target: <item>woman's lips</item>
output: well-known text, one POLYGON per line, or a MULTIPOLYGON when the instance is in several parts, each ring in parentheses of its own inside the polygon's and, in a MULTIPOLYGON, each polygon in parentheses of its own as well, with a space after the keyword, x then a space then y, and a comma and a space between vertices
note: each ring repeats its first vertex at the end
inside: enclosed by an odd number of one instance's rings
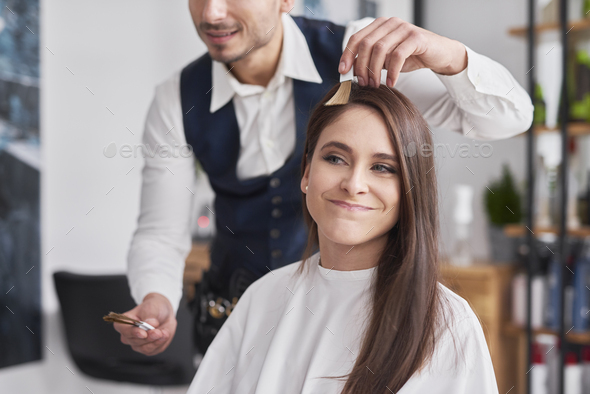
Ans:
POLYGON ((208 32, 206 34, 207 38, 208 36, 209 41, 215 44, 219 44, 224 43, 228 41, 236 35, 238 31, 235 31, 229 34, 216 32, 212 34, 208 32))
POLYGON ((364 206, 354 205, 349 204, 345 202, 338 200, 329 200, 333 203, 338 206, 348 210, 351 211, 367 211, 372 210, 372 208, 364 206))

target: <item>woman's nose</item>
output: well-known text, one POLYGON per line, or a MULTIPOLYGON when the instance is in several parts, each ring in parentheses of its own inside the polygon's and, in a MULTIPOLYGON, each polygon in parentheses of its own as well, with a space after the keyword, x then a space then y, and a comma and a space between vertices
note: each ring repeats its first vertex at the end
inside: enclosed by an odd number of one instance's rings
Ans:
POLYGON ((345 190, 352 196, 359 194, 366 193, 368 190, 367 178, 366 180, 367 175, 363 168, 359 166, 351 167, 342 180, 341 187, 345 190))

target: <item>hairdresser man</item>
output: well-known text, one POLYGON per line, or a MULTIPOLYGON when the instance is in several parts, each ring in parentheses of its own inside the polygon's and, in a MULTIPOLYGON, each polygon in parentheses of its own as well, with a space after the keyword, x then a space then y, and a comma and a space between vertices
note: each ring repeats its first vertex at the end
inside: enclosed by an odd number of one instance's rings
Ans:
MULTIPOLYGON (((413 101, 431 126, 456 130, 471 139, 488 140, 508 138, 527 130, 532 122, 533 108, 529 96, 503 66, 456 41, 433 33, 396 18, 363 19, 344 26, 289 15, 295 0, 189 0, 189 9, 199 36, 207 46, 208 52, 157 86, 146 121, 143 142, 153 147, 160 145, 181 146, 188 143, 207 174, 217 197, 213 209, 217 232, 211 247, 211 278, 222 287, 227 287, 231 273, 242 266, 260 277, 269 271, 300 260, 306 241, 307 232, 300 210, 300 166, 307 121, 312 108, 352 65, 360 85, 376 86, 381 82, 398 89, 413 101)), ((146 332, 136 327, 114 324, 123 342, 142 354, 153 355, 166 350, 176 331, 176 313, 182 294, 184 261, 191 247, 191 210, 194 193, 194 157, 145 158, 141 198, 141 211, 128 256, 128 277, 132 295, 138 306, 125 314, 149 323, 157 329, 146 332)))

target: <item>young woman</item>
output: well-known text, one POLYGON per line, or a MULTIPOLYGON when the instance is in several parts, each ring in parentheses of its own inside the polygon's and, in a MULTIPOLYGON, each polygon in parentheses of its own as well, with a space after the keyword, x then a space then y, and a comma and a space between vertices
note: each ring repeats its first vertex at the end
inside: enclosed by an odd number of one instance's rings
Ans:
POLYGON ((466 301, 439 283, 437 187, 433 156, 403 148, 432 143, 427 124, 410 101, 395 89, 363 87, 353 83, 348 104, 333 106, 323 106, 338 90, 336 85, 318 105, 310 118, 302 167, 303 213, 309 226, 308 246, 302 260, 268 273, 247 288, 206 353, 189 389, 188 393, 258 393, 262 394, 315 393, 429 393, 498 393, 490 356, 479 320, 466 301))

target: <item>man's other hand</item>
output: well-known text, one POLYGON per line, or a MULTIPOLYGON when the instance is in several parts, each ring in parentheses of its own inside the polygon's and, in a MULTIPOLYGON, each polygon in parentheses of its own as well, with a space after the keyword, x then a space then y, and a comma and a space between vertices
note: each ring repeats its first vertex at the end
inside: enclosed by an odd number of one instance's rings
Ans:
POLYGON ((114 323, 115 330, 121 334, 120 340, 123 343, 131 346, 134 351, 150 356, 158 354, 162 352, 168 347, 174 336, 177 325, 177 321, 171 304, 166 297, 158 293, 149 293, 144 297, 143 302, 132 309, 123 314, 138 320, 143 321, 153 326, 154 330, 145 331, 135 326, 118 323, 114 323))

